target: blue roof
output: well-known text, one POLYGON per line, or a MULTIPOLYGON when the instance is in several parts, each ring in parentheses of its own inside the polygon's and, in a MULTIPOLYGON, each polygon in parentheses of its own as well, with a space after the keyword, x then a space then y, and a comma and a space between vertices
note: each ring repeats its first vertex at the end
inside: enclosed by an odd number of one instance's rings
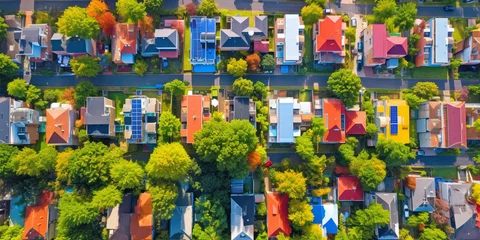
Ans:
POLYGON ((21 196, 16 196, 18 197, 14 197, 10 202, 10 220, 14 223, 12 224, 24 226, 24 217, 26 205, 25 203, 21 203, 21 196))
POLYGON ((321 224, 325 214, 325 211, 322 207, 322 199, 320 198, 310 198, 310 203, 309 203, 312 207, 312 212, 314 216, 314 218, 312 222, 314 224, 321 224))
POLYGON ((327 230, 327 234, 337 234, 338 228, 338 227, 335 223, 333 219, 329 219, 327 223, 324 226, 323 224, 323 228, 327 230))
POLYGON ((135 60, 134 54, 122 54, 121 57, 123 63, 128 64, 133 64, 134 62, 134 58, 135 60))
POLYGON ((285 99, 280 99, 276 100, 278 101, 277 107, 278 106, 277 112, 278 120, 278 141, 276 142, 285 143, 292 143, 294 142, 293 129, 293 107, 294 103, 292 98, 283 98, 285 99))
POLYGON ((211 18, 201 17, 197 16, 195 17, 191 17, 190 23, 191 39, 190 60, 192 65, 199 64, 215 64, 216 52, 216 24, 215 19, 211 18))
POLYGON ((86 41, 85 39, 77 37, 71 37, 67 40, 66 49, 67 47, 66 51, 71 54, 78 53, 83 53, 87 52, 86 41))
POLYGON ((289 67, 287 66, 281 66, 281 73, 288 73, 289 71, 289 67))
POLYGON ((216 68, 215 65, 193 65, 193 72, 207 73, 211 73, 216 72, 216 68))
POLYGON ((36 58, 40 58, 41 56, 41 46, 37 45, 39 44, 34 43, 33 45, 32 43, 32 50, 33 48, 32 52, 31 57, 36 58))
POLYGON ((432 212, 434 210, 432 206, 429 204, 425 204, 427 205, 421 205, 414 210, 414 212, 432 212))
POLYGON ((132 134, 131 138, 135 140, 141 140, 142 138, 142 112, 141 99, 133 99, 132 102, 132 134))
POLYGON ((390 59, 388 60, 387 61, 387 68, 394 68, 398 67, 399 63, 398 59, 390 59))

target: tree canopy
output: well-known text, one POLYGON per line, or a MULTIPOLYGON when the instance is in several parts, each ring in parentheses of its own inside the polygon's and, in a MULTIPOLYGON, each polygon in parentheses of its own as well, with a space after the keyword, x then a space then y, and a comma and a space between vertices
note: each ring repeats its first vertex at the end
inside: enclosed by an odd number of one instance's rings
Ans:
POLYGON ((264 71, 272 71, 274 70, 276 65, 275 58, 270 54, 265 54, 262 59, 261 65, 264 71))
POLYGON ((224 231, 228 229, 228 224, 227 215, 224 208, 222 206, 219 201, 210 201, 212 200, 198 198, 195 202, 195 209, 203 213, 201 216, 200 221, 194 225, 193 233, 194 239, 209 239, 218 240, 222 239, 222 235, 224 231))
POLYGON ((474 183, 472 189, 472 196, 471 194, 472 199, 476 201, 476 203, 480 205, 480 184, 478 184, 474 183))
POLYGON ((5 22, 4 18, 0 16, 0 41, 4 39, 7 36, 7 32, 8 26, 5 22))
POLYGON ((151 195, 152 201, 153 210, 158 213, 162 220, 168 220, 173 216, 173 212, 176 206, 175 202, 178 197, 178 188, 172 183, 167 182, 163 182, 156 185, 155 186, 151 185, 148 186, 148 190, 151 195))
POLYGON ((159 143, 170 143, 178 141, 180 139, 181 123, 179 119, 169 111, 165 111, 167 112, 162 112, 159 123, 158 134, 159 135, 158 140, 159 143))
POLYGON ((395 15, 397 11, 397 6, 395 0, 378 0, 373 10, 376 24, 377 23, 385 23, 385 21, 395 15))
POLYGON ((385 161, 386 165, 389 167, 399 166, 408 162, 409 159, 415 158, 415 152, 411 151, 409 147, 401 143, 395 141, 391 139, 380 138, 377 143, 376 147, 379 158, 385 161))
POLYGON ((259 69, 261 61, 259 54, 255 53, 254 53, 247 56, 246 59, 248 66, 248 71, 253 72, 257 72, 261 69, 259 69))
POLYGON ((116 4, 116 6, 117 12, 124 22, 130 23, 135 25, 138 21, 143 19, 146 13, 146 10, 145 3, 141 2, 140 3, 135 0, 118 0, 116 4))
POLYGON ((254 97, 255 99, 255 97, 260 100, 265 99, 268 93, 268 91, 264 83, 260 81, 256 81, 254 85, 254 92, 253 90, 254 97))
POLYGON ((211 17, 215 16, 218 12, 218 4, 213 0, 206 0, 202 1, 197 10, 197 14, 203 16, 211 17))
POLYGON ((254 91, 254 85, 252 81, 244 78, 239 78, 235 80, 232 87, 232 90, 236 96, 248 96, 248 97, 252 95, 254 91))
POLYGON ((373 158, 369 160, 364 160, 356 159, 350 163, 350 171, 359 178, 361 184, 364 191, 374 191, 377 187, 384 179, 386 176, 386 163, 376 158, 373 158))
POLYGON ((426 101, 425 100, 418 97, 416 94, 412 93, 406 93, 402 95, 403 100, 405 100, 409 106, 411 110, 417 110, 422 102, 426 101))
POLYGON ((247 63, 245 60, 241 59, 230 58, 230 59, 227 65, 227 72, 232 75, 236 77, 241 77, 245 75, 247 71, 247 63))
POLYGON ((148 63, 144 60, 142 58, 138 58, 135 62, 133 67, 135 72, 136 73, 141 76, 145 76, 144 75, 148 70, 148 63))
POLYGON ((163 4, 163 0, 145 0, 144 3, 147 11, 152 14, 160 14, 163 9, 162 4, 163 4))
POLYGON ((75 88, 74 100, 76 109, 77 108, 81 108, 79 107, 85 106, 87 97, 99 96, 98 95, 98 91, 96 87, 89 81, 81 81, 75 88))
POLYGON ((52 147, 48 147, 41 150, 38 154, 31 148, 24 148, 13 158, 11 163, 16 172, 17 175, 24 175, 32 177, 38 177, 49 174, 54 172, 56 161, 57 151, 52 147))
POLYGON ((19 69, 18 65, 13 62, 12 61, 9 56, 6 55, 2 53, 0 53, 0 76, 11 76, 19 69))
POLYGON ((306 25, 311 25, 318 22, 318 20, 322 17, 323 13, 323 11, 321 7, 314 3, 311 4, 306 6, 305 6, 301 9, 301 13, 302 19, 306 25))
POLYGON ((102 231, 97 221, 98 211, 87 201, 81 197, 75 194, 66 194, 61 198, 60 198, 58 207, 59 213, 57 232, 58 231, 57 237, 60 239, 76 239, 81 240, 102 239, 101 234, 102 231))
POLYGON ((302 229, 303 227, 312 223, 314 216, 312 212, 312 206, 307 203, 306 201, 302 201, 294 199, 290 201, 289 200, 288 213, 288 218, 291 222, 292 226, 296 229, 302 229))
POLYGON ((105 12, 97 18, 98 23, 104 34, 111 36, 113 35, 114 28, 116 24, 115 16, 110 12, 105 12))
POLYGON ((438 96, 439 92, 438 90, 438 86, 433 82, 417 82, 412 88, 412 92, 420 98, 424 99, 429 100, 434 96, 438 96))
POLYGON ((347 107, 351 107, 358 101, 359 97, 359 91, 362 87, 360 78, 356 75, 350 70, 342 69, 330 75, 327 84, 327 89, 331 92, 337 97, 343 100, 343 102, 347 107))
POLYGON ((275 181, 278 185, 276 189, 279 192, 288 194, 290 199, 300 199, 304 197, 306 193, 306 179, 301 172, 296 172, 290 169, 284 172, 280 172, 275 175, 275 181))
POLYGON ((165 180, 178 181, 184 179, 193 166, 193 161, 180 143, 175 142, 173 143, 161 144, 155 148, 153 153, 150 156, 150 158, 145 168, 148 175, 152 180, 157 181, 165 180))
POLYGON ((86 9, 88 16, 89 16, 95 19, 99 18, 102 14, 108 11, 109 9, 105 2, 102 0, 91 0, 86 9))
POLYGON ((347 219, 347 225, 356 226, 357 230, 361 232, 362 239, 368 240, 374 237, 375 226, 383 226, 387 225, 390 221, 390 214, 388 210, 383 209, 382 205, 374 202, 365 209, 357 210, 353 216, 347 219))
POLYGON ((409 3, 404 3, 400 5, 399 5, 397 13, 395 18, 394 19, 395 24, 400 30, 401 31, 411 30, 414 26, 414 22, 416 18, 418 10, 417 9, 416 4, 412 2, 407 2, 409 3))
POLYGON ((179 97, 183 96, 185 93, 186 87, 184 82, 180 80, 176 79, 166 83, 164 87, 166 92, 170 93, 172 96, 179 97))
POLYGON ((431 227, 433 228, 425 228, 424 230, 420 235, 419 240, 447 240, 448 238, 446 234, 441 229, 435 228, 431 227))
POLYGON ((108 208, 112 208, 121 203, 123 197, 123 193, 114 186, 113 185, 109 185, 97 191, 93 191, 93 196, 91 204, 91 206, 99 211, 104 210, 108 208))
POLYGON ((9 95, 13 97, 18 99, 23 100, 26 98, 27 88, 28 87, 24 79, 18 78, 16 78, 16 79, 8 83, 7 87, 7 91, 9 95))
POLYGON ((59 32, 67 36, 72 37, 78 36, 78 37, 86 39, 90 39, 95 38, 98 34, 99 30, 99 26, 98 22, 87 14, 87 9, 76 6, 71 6, 66 9, 63 14, 58 20, 57 24, 59 32))
POLYGON ((76 77, 94 77, 98 75, 98 73, 102 71, 102 68, 99 63, 100 59, 95 57, 87 56, 89 55, 85 55, 75 58, 73 58, 70 62, 70 64, 72 68, 72 70, 76 77))
POLYGON ((144 178, 145 174, 144 170, 143 170, 142 166, 135 162, 124 160, 123 159, 115 163, 114 163, 110 171, 111 178, 114 185, 118 187, 120 190, 133 189, 138 189, 142 187, 142 182, 144 178))

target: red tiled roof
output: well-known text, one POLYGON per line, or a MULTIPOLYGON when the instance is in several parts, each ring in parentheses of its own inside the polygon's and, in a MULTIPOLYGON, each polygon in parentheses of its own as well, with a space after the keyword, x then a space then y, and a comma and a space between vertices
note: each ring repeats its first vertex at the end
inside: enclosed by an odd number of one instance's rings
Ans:
POLYGON ((48 237, 46 236, 48 229, 49 205, 54 202, 54 196, 53 192, 43 190, 39 198, 38 204, 34 206, 26 206, 25 218, 24 229, 22 236, 22 240, 35 239, 44 239, 48 237))
POLYGON ((318 20, 319 29, 319 33, 316 37, 316 47, 317 47, 316 51, 335 52, 342 51, 342 20, 341 16, 328 16, 323 19, 318 20))
POLYGON ((465 102, 452 102, 446 104, 447 116, 446 120, 447 128, 447 145, 446 147, 450 148, 454 147, 467 148, 466 125, 466 117, 465 102))
POLYGON ((345 142, 345 129, 341 129, 342 125, 341 116, 345 111, 345 108, 341 100, 337 99, 323 99, 323 113, 325 125, 327 126, 327 130, 324 136, 323 142, 330 143, 341 143, 345 142))
POLYGON ((255 41, 254 44, 254 51, 257 52, 264 53, 268 53, 269 51, 269 41, 255 41))
POLYGON ((178 50, 174 51, 164 51, 160 50, 159 53, 159 58, 178 58, 179 54, 178 50))
POLYGON ((278 193, 267 193, 267 223, 268 237, 271 238, 276 237, 281 231, 286 236, 290 235, 292 230, 290 224, 288 217, 288 195, 284 194, 282 195, 278 193))
POLYGON ((385 40, 387 36, 386 28, 386 24, 373 24, 373 54, 372 58, 385 58, 387 57, 387 53, 385 40))
POLYGON ((152 212, 153 214, 151 199, 151 195, 148 193, 143 193, 139 195, 137 203, 135 207, 135 213, 132 214, 130 224, 130 228, 131 240, 152 240, 153 218, 152 212))
POLYGON ((341 201, 363 201, 363 190, 361 186, 360 182, 358 178, 354 176, 346 176, 342 177, 338 177, 337 179, 338 189, 338 200, 341 201))
POLYGON ((115 40, 119 44, 115 45, 120 49, 120 53, 123 54, 136 54, 137 52, 136 46, 137 42, 138 34, 138 27, 134 24, 121 23, 117 23, 115 26, 114 37, 115 35, 115 40))
POLYGON ((70 131, 71 133, 70 126, 70 110, 68 109, 58 108, 60 109, 47 109, 46 113, 47 117, 46 124, 46 140, 47 144, 57 144, 68 143, 70 137, 70 131))
POLYGON ((203 95, 188 95, 183 97, 181 104, 182 108, 186 108, 187 120, 187 128, 182 135, 187 137, 187 143, 194 143, 194 135, 197 131, 201 130, 203 124, 203 120, 202 107, 203 107, 202 100, 203 95))
POLYGON ((349 135, 359 135, 366 134, 366 112, 364 111, 346 111, 345 115, 346 121, 346 134, 349 135))

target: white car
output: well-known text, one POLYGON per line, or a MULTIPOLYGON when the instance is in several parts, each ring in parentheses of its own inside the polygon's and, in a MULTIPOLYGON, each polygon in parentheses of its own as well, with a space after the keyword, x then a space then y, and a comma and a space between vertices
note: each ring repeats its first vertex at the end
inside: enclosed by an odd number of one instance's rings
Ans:
POLYGON ((357 27, 357 21, 355 17, 352 17, 351 20, 351 27, 357 27))
POLYGON ((331 15, 335 13, 333 9, 327 8, 325 9, 324 10, 324 14, 327 15, 331 15))

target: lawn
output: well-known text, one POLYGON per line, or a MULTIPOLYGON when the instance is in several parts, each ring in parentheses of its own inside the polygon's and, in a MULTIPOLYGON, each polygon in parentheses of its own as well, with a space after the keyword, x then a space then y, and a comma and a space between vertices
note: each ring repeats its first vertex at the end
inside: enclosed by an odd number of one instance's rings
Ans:
POLYGON ((308 90, 304 90, 300 91, 300 93, 299 100, 302 102, 311 102, 312 100, 312 91, 308 90))
POLYGON ((190 51, 190 40, 191 36, 190 29, 190 21, 188 17, 185 22, 186 22, 185 26, 184 35, 184 39, 183 58, 183 71, 186 72, 191 72, 192 70, 192 66, 190 63, 190 55, 189 57, 190 51))
POLYGON ((454 30, 453 37, 455 42, 458 42, 464 39, 465 39, 466 35, 465 33, 465 29, 467 26, 467 19, 463 18, 454 18, 450 20, 451 23, 454 28, 454 30))
POLYGON ((39 133, 39 138, 36 143, 34 148, 37 152, 47 147, 48 146, 46 142, 46 133, 39 133))
POLYGON ((109 91, 107 97, 115 102, 116 116, 116 118, 120 118, 122 123, 123 123, 123 115, 121 114, 123 106, 125 102, 125 101, 128 97, 124 92, 118 91, 109 91))
POLYGON ((448 78, 448 71, 447 67, 417 67, 419 68, 414 68, 412 71, 412 76, 413 78, 424 79, 443 79, 447 80, 448 78))
POLYGON ((445 179, 450 179, 454 180, 458 179, 457 170, 457 168, 455 167, 441 167, 437 168, 433 168, 431 169, 432 177, 441 177, 445 179))
POLYGON ((253 16, 262 15, 265 13, 263 11, 259 11, 241 10, 229 10, 223 9, 221 10, 220 11, 222 16, 241 16, 250 17, 249 20, 249 22, 250 26, 254 26, 254 20, 253 16))
POLYGON ((415 139, 417 144, 419 143, 418 141, 417 128, 417 124, 415 119, 410 119, 410 138, 414 138, 415 139))
POLYGON ((306 25, 304 35, 306 36, 304 39, 304 62, 308 70, 313 68, 313 41, 311 35, 312 37, 312 26, 310 25, 306 25))

